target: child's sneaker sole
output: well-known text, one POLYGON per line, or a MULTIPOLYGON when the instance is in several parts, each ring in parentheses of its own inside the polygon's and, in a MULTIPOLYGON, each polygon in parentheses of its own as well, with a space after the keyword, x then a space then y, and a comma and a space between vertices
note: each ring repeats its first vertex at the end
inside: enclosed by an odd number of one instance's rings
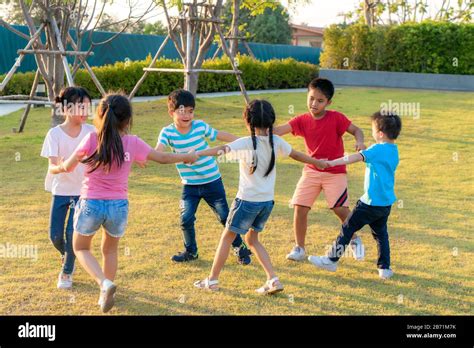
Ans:
POLYGON ((116 285, 114 284, 107 289, 104 301, 101 305, 101 309, 103 313, 107 313, 114 305, 115 300, 114 297, 116 290, 116 285))
POLYGON ((283 288, 278 288, 276 289, 270 290, 265 294, 268 295, 273 295, 283 291, 285 289, 283 288))

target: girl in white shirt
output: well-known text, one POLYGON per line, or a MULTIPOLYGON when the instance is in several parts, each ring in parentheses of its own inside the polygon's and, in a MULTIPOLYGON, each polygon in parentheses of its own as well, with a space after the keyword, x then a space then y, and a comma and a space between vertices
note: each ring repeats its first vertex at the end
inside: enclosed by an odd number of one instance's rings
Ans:
POLYGON ((273 127, 275 120, 275 113, 271 104, 264 100, 254 100, 247 105, 244 112, 244 119, 251 136, 239 139, 229 144, 197 152, 198 156, 216 156, 227 152, 227 158, 239 160, 240 175, 238 193, 232 205, 214 260, 210 274, 206 279, 194 282, 195 287, 215 291, 219 289, 218 278, 228 256, 231 244, 237 234, 245 235, 245 241, 252 251, 256 255, 266 274, 267 280, 263 286, 256 290, 258 294, 273 294, 283 290, 283 286, 276 275, 267 252, 258 239, 258 234, 263 230, 264 226, 270 215, 274 205, 274 191, 276 174, 275 161, 277 156, 289 156, 296 160, 323 168, 327 165, 298 151, 293 150, 289 144, 279 137, 273 134, 273 127))
POLYGON ((71 174, 60 173, 54 167, 61 158, 68 158, 86 135, 95 130, 93 126, 85 123, 90 113, 91 96, 83 87, 67 87, 62 90, 56 100, 55 112, 62 114, 65 118, 63 123, 50 129, 47 134, 41 152, 41 156, 49 159, 49 166, 44 188, 52 193, 52 200, 50 216, 49 236, 52 243, 61 255, 62 266, 58 279, 57 288, 67 289, 72 287, 72 275, 74 271, 75 257, 72 246, 74 208, 80 194, 81 186, 84 176, 84 165, 79 165, 71 174))

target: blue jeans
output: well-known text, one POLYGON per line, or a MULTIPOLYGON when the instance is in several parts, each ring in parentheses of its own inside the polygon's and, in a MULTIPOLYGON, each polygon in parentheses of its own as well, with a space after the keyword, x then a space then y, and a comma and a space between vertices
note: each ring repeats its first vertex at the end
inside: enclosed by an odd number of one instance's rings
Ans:
POLYGON ((377 267, 381 269, 390 269, 390 253, 389 240, 387 228, 387 222, 391 210, 391 206, 373 206, 367 205, 359 200, 354 208, 341 227, 341 231, 328 255, 331 261, 337 262, 344 252, 345 249, 350 242, 354 233, 358 231, 368 224, 370 226, 373 238, 377 241, 378 255, 377 267))
POLYGON ((50 218, 50 232, 49 236, 52 243, 61 254, 65 256, 65 260, 62 271, 67 274, 72 274, 74 269, 75 257, 72 246, 73 230, 73 221, 75 204, 76 204, 80 196, 65 196, 53 195, 52 200, 50 218), (69 210, 69 217, 67 215, 69 210))
MULTIPOLYGON (((209 183, 200 185, 184 185, 180 205, 180 213, 181 227, 183 235, 184 245, 187 251, 196 255, 198 250, 195 235, 195 230, 194 223, 196 219, 195 214, 201 199, 205 200, 212 210, 221 224, 225 226, 229 212, 229 208, 227 203, 225 190, 221 178, 209 183)), ((239 247, 243 243, 241 238, 238 234, 232 244, 233 247, 239 247)))

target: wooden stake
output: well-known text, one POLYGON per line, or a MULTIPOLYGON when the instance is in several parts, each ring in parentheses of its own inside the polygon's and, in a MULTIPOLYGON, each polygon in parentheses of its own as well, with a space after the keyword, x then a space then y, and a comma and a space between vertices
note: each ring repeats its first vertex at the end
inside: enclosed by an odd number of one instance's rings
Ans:
MULTIPOLYGON (((24 54, 20 53, 15 62, 15 63, 7 74, 4 79, 0 85, 0 91, 2 91, 13 75, 20 66, 22 61, 24 57, 24 54)), ((39 28, 25 47, 24 51, 25 50, 29 50, 28 49, 37 39, 44 27, 44 24, 41 24, 39 28)))
MULTIPOLYGON (((80 60, 82 65, 85 67, 89 74, 92 80, 98 89, 102 96, 103 98, 106 94, 106 92, 90 66, 86 61, 87 57, 83 56, 79 56, 79 60, 80 60)), ((68 32, 68 37, 69 41, 74 49, 78 49, 76 44, 69 33, 68 32)), ((94 53, 89 51, 90 55, 94 53)))
MULTIPOLYGON (((31 104, 27 104, 20 121, 19 130, 18 128, 18 133, 22 133, 24 129, 26 122, 27 118, 31 108, 31 104)), ((40 72, 37 68, 31 91, 29 96, 30 100, 34 97, 39 81, 40 76, 40 72)))
POLYGON ((238 70, 233 57, 231 56, 224 37, 219 27, 217 25, 216 30, 221 40, 222 47, 223 51, 229 57, 232 67, 235 72, 236 76, 238 82, 243 95, 247 104, 250 102, 245 86, 240 74, 237 74, 238 70))
MULTIPOLYGON (((57 44, 60 50, 66 52, 65 48, 63 46, 60 33, 56 21, 53 16, 52 16, 48 14, 48 16, 54 31, 56 35, 57 44)), ((75 86, 71 71, 68 64, 67 58, 63 54, 62 59, 66 77, 69 86, 75 86)))
POLYGON ((169 33, 165 38, 152 60, 148 68, 144 68, 143 70, 145 71, 129 95, 129 100, 132 100, 135 95, 142 84, 148 75, 150 71, 149 69, 155 64, 159 57, 159 56, 166 45, 170 37, 169 33))

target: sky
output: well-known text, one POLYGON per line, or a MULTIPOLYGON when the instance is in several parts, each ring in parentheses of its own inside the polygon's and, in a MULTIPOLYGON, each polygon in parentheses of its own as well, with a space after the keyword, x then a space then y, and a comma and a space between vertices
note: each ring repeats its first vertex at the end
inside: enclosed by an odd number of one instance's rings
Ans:
MULTIPOLYGON (((303 0, 300 5, 297 0, 297 4, 293 8, 295 9, 290 12, 290 19, 293 24, 305 24, 318 27, 325 27, 331 24, 343 22, 343 18, 340 14, 354 10, 362 0, 309 0, 309 4, 304 4, 303 0)), ((128 13, 123 5, 127 0, 116 0, 111 12, 118 16, 126 17, 128 13)), ((160 8, 149 17, 148 21, 153 22, 157 20, 165 21, 165 17, 160 8)), ((430 11, 434 12, 440 7, 442 0, 428 0, 430 11)), ((140 13, 140 9, 146 8, 148 1, 142 0, 136 3, 140 4, 136 9, 136 13, 140 13)), ((281 2, 286 6, 287 0, 281 2)))
MULTIPOLYGON (((340 14, 354 10, 362 0, 309 0, 309 4, 305 4, 305 1, 301 1, 298 5, 298 0, 294 0, 296 4, 290 12, 290 19, 293 24, 305 24, 318 27, 325 27, 331 24, 343 22, 343 18, 340 14)), ((130 1, 135 4, 134 11, 134 15, 142 14, 151 0, 114 0, 112 5, 108 5, 106 12, 120 19, 126 18, 128 14, 127 2, 130 1)), ((158 19, 165 23, 165 17, 162 9, 160 8, 145 16, 145 19, 149 22, 156 22, 158 19)), ((443 0, 428 0, 429 8, 431 12, 435 13, 440 6, 443 0)), ((288 0, 282 0, 283 5, 286 5, 288 0)))

